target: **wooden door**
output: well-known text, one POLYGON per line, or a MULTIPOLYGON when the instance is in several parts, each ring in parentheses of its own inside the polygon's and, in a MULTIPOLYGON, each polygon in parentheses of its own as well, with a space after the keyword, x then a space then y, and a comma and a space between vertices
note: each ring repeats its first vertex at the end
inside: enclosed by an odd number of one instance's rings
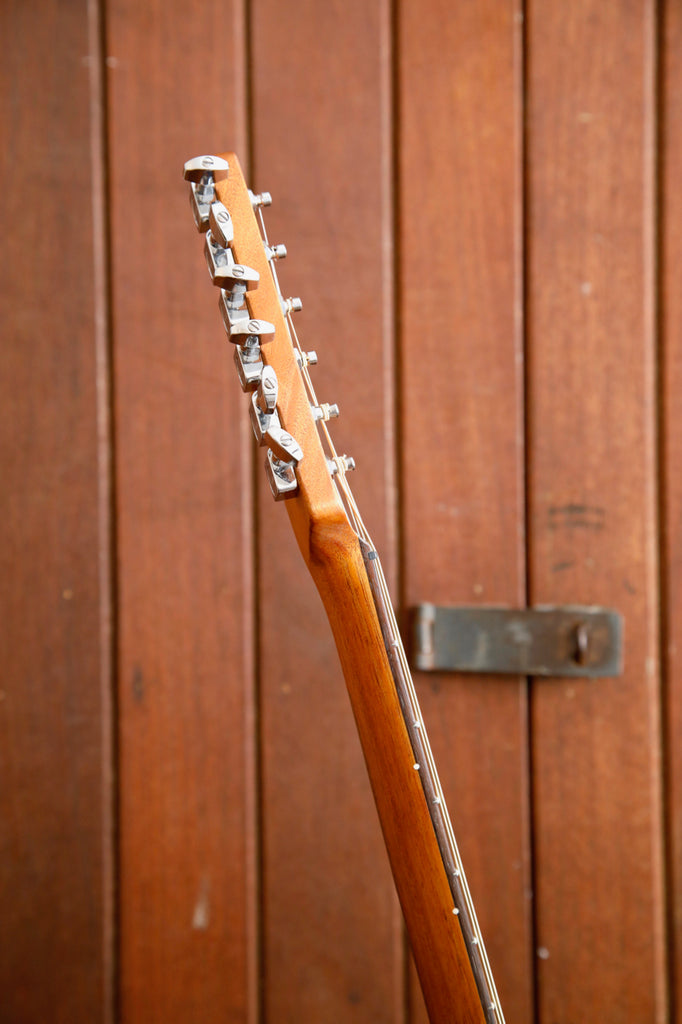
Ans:
POLYGON ((3 238, 8 251, 2 276, 2 639, 0 708, 0 1020, 4 1024, 258 1024, 421 1024, 426 1021, 330 631, 281 509, 272 503, 229 357, 181 181, 182 162, 197 153, 236 148, 256 189, 274 193, 267 228, 290 251, 279 278, 305 305, 296 322, 304 347, 318 351, 317 393, 342 407, 333 436, 358 462, 353 489, 388 570, 394 601, 403 614, 413 604, 600 604, 619 609, 625 620, 624 674, 617 679, 575 680, 426 675, 416 679, 508 1023, 680 1022, 682 869, 680 636, 680 426, 676 398, 682 374, 679 292, 682 210, 678 197, 682 18, 674 0, 547 2, 225 0, 197 6, 114 0, 2 5, 3 238))

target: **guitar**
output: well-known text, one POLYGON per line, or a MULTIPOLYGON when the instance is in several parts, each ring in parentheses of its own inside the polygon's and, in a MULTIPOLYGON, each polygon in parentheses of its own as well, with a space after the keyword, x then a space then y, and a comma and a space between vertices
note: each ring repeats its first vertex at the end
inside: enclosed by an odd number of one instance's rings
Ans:
POLYGON ((272 201, 268 193, 254 195, 247 187, 236 155, 200 156, 185 163, 184 176, 190 183, 190 201, 196 225, 205 236, 205 253, 211 280, 220 289, 219 306, 242 388, 249 396, 249 411, 256 440, 265 450, 265 468, 274 499, 284 501, 301 553, 320 593, 338 649, 389 858, 431 1024, 504 1024, 504 1019, 379 558, 362 521, 347 480, 354 461, 336 451, 327 424, 339 409, 318 402, 309 371, 317 356, 300 347, 292 316, 301 300, 282 298, 275 264, 285 253, 284 247, 269 245, 262 210, 272 201))

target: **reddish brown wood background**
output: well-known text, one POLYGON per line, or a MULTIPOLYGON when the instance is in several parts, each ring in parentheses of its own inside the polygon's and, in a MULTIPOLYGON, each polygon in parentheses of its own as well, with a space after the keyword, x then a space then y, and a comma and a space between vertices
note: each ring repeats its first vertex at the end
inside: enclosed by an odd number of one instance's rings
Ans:
POLYGON ((342 407, 334 438, 358 460, 353 488, 388 569, 396 605, 605 603, 625 618, 625 674, 617 680, 569 681, 430 676, 417 681, 509 1024, 682 1024, 682 426, 677 399, 682 383, 682 142, 682 14, 676 0, 578 0, 574 3, 442 0, 225 0, 198 5, 124 0, 0 4, 3 264, 0 430, 2 483, 0 679, 0 1024, 426 1024, 357 741, 327 622, 280 508, 269 499, 188 208, 181 163, 196 153, 236 148, 256 189, 274 193, 269 230, 291 253, 280 274, 287 292, 304 297, 300 338, 319 353, 317 393, 342 407))

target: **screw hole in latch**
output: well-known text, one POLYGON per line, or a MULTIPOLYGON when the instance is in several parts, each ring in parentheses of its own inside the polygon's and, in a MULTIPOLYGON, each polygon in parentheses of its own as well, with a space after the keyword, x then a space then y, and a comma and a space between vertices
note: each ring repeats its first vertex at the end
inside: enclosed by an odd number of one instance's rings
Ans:
POLYGON ((584 665, 588 662, 590 634, 587 622, 579 622, 575 627, 573 633, 574 645, 573 658, 577 665, 584 665))

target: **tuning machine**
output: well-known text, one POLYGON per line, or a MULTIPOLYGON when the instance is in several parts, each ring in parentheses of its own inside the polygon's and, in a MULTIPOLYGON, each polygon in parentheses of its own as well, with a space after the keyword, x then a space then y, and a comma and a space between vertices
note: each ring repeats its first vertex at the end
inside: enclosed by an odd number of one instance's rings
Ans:
POLYGON ((228 161, 214 155, 202 155, 187 161, 184 166, 184 178, 190 182, 190 204, 196 226, 200 232, 204 232, 208 229, 210 208, 215 199, 215 183, 227 178, 229 170, 228 161))
POLYGON ((220 312, 230 341, 236 345, 234 358, 242 391, 252 391, 259 387, 264 369, 261 354, 261 344, 266 343, 274 334, 274 325, 269 322, 249 317, 246 309, 235 310, 230 305, 228 293, 223 290, 219 303, 220 312))
POLYGON ((303 459, 303 452, 300 446, 293 436, 277 424, 271 423, 264 436, 264 440, 268 447, 267 459, 265 464, 267 477, 275 500, 282 500, 294 495, 298 488, 298 484, 295 471, 297 464, 303 459))
POLYGON ((231 342, 241 345, 249 338, 257 337, 262 345, 274 336, 275 330, 274 324, 267 321, 255 318, 249 318, 247 310, 233 310, 227 304, 223 292, 219 302, 219 307, 224 326, 231 342))
POLYGON ((255 269, 236 263, 230 249, 222 246, 217 239, 213 237, 212 232, 207 231, 204 249, 207 264, 212 281, 216 286, 231 291, 235 285, 243 286, 242 291, 250 290, 258 286, 259 274, 255 269))
POLYGON ((258 387, 264 367, 261 356, 260 340, 256 337, 247 337, 242 345, 236 346, 234 350, 234 359, 237 370, 240 386, 244 392, 252 391, 258 387))
POLYGON ((276 407, 278 392, 278 383, 276 374, 273 368, 267 365, 263 367, 257 388, 251 397, 250 415, 253 431, 259 445, 267 444, 268 431, 281 429, 276 407))
POLYGON ((269 448, 265 464, 266 473, 273 497, 277 501, 284 500, 295 495, 298 489, 298 484, 296 476, 294 463, 277 459, 269 448))

